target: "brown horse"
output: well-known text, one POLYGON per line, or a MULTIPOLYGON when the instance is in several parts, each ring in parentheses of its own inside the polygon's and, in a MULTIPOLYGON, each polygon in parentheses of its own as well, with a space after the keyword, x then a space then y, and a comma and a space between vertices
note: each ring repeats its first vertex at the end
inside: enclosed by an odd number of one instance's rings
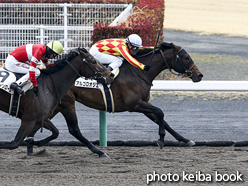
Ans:
MULTIPOLYGON (((111 72, 108 70, 101 64, 97 61, 84 49, 80 49, 76 52, 74 51, 70 53, 63 59, 57 62, 55 65, 48 69, 42 70, 40 77, 38 78, 39 90, 39 96, 35 98, 33 91, 27 91, 25 95, 21 97, 20 106, 18 116, 21 120, 21 125, 17 133, 15 138, 12 142, 0 145, 0 148, 9 149, 13 149, 18 147, 24 139, 32 130, 36 124, 41 125, 43 118, 44 122, 44 127, 45 127, 51 130, 55 130, 52 123, 48 118, 54 111, 57 107, 60 101, 78 77, 83 76, 87 77, 91 77, 98 76, 102 74, 108 78, 105 80, 110 81, 110 76, 111 72)), ((0 90, 0 109, 8 114, 9 108, 10 98, 10 94, 1 89, 0 90)))
MULTIPOLYGON (((128 62, 124 62, 120 69, 120 73, 114 81, 111 86, 115 107, 115 112, 122 112, 126 111, 133 112, 139 112, 145 114, 150 119, 159 125, 159 134, 160 138, 158 142, 159 147, 162 148, 164 144, 165 129, 180 142, 188 146, 194 145, 194 142, 183 137, 171 128, 164 119, 164 114, 162 110, 152 105, 149 101, 152 82, 160 72, 166 69, 173 69, 177 72, 185 75, 192 79, 193 82, 200 82, 203 76, 196 66, 188 53, 182 48, 171 43, 162 43, 159 47, 154 50, 148 49, 141 50, 136 57, 143 64, 150 65, 150 70, 146 72, 131 66, 128 62)), ((75 107, 75 100, 89 107, 101 110, 105 110, 105 105, 103 100, 101 91, 96 89, 80 88, 72 86, 65 96, 62 100, 52 117, 56 115, 59 111, 65 117, 70 133, 77 139, 87 146, 92 152, 99 154, 99 156, 104 156, 102 152, 92 145, 81 133, 78 124, 75 107)), ((49 141, 49 138, 54 138, 58 136, 58 130, 54 130, 51 137, 46 138, 45 140, 33 142, 33 144, 40 146, 49 141)), ((29 136, 33 137, 35 133, 39 128, 38 125, 29 136)))

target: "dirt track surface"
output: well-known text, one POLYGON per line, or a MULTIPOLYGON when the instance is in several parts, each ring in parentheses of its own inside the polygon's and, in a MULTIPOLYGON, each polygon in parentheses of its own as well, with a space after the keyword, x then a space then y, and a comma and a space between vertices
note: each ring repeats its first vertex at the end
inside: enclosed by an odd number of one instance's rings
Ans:
MULTIPOLYGON (((35 149, 35 156, 25 156, 26 147, 20 147, 19 149, 11 151, 7 150, 0 150, 0 175, 1 185, 22 186, 30 185, 51 186, 60 186, 69 185, 73 186, 118 185, 146 185, 147 181, 147 174, 153 174, 153 171, 160 175, 169 173, 174 174, 178 174, 181 179, 177 182, 151 182, 150 185, 188 185, 192 186, 207 185, 211 183, 214 185, 226 185, 226 182, 216 182, 215 177, 215 171, 222 175, 227 174, 237 174, 237 170, 240 174, 244 174, 241 177, 243 181, 247 180, 248 171, 247 167, 248 161, 248 147, 239 148, 235 147, 221 147, 217 148, 209 147, 195 147, 191 148, 175 147, 166 147, 162 150, 157 147, 147 146, 149 147, 114 147, 102 148, 111 158, 98 158, 98 156, 94 155, 85 147, 67 147, 44 147, 35 149), (209 174, 213 177, 211 182, 192 182, 185 180, 182 176, 183 172, 194 174, 199 171, 205 175, 209 174)), ((244 185, 244 182, 228 182, 227 185, 244 185)))

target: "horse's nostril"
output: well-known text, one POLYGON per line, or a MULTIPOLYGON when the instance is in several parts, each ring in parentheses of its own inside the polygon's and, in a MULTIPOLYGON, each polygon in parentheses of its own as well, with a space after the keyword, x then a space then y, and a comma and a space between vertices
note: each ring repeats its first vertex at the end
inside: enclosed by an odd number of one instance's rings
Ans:
POLYGON ((199 78, 203 78, 203 74, 199 74, 198 77, 199 78))

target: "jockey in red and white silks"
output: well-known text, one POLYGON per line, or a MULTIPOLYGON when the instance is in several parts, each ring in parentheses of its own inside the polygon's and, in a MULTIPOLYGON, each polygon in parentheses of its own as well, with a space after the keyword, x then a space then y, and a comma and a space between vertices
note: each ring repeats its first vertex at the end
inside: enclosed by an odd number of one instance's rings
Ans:
POLYGON ((125 58, 130 64, 143 70, 149 70, 150 67, 141 63, 133 57, 138 51, 140 46, 141 48, 142 46, 142 42, 141 38, 137 35, 136 34, 132 34, 125 39, 111 39, 101 40, 94 44, 89 51, 93 56, 103 64, 109 64, 107 69, 111 70, 115 75, 115 73, 120 66, 121 66, 123 62, 123 58, 125 58))
POLYGON ((13 51, 9 54, 5 62, 5 68, 10 71, 13 72, 23 74, 27 74, 21 78, 17 81, 19 83, 12 83, 11 88, 15 89, 19 93, 23 94, 23 92, 21 92, 21 88, 17 85, 21 85, 29 79, 37 90, 38 92, 38 86, 36 78, 40 75, 40 70, 36 68, 37 64, 41 61, 46 65, 44 66, 48 66, 50 63, 47 59, 52 59, 56 57, 57 55, 61 55, 63 48, 62 44, 58 41, 51 41, 51 42, 46 45, 48 46, 46 46, 42 44, 29 44, 18 47, 13 51))
MULTIPOLYGON (((37 82, 35 76, 38 77, 40 73, 39 69, 36 68, 37 64, 42 58, 44 55, 46 51, 46 46, 41 44, 26 44, 28 45, 24 45, 17 48, 12 52, 11 52, 6 60, 5 65, 6 69, 13 72, 18 73, 25 74, 29 73, 30 79, 33 84, 33 86, 37 86, 37 82), (30 64, 28 63, 23 63, 25 62, 29 62, 30 60, 30 64)), ((41 61, 45 64, 49 63, 48 59, 44 59, 41 61)))

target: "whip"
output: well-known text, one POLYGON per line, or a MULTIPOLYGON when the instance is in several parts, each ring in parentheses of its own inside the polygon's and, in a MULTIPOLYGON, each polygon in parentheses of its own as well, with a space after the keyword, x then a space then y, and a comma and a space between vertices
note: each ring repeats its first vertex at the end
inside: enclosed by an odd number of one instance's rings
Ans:
POLYGON ((157 44, 159 40, 160 32, 162 30, 159 30, 158 33, 157 38, 154 49, 153 48, 153 52, 149 63, 149 66, 151 62, 155 53, 155 49, 157 46, 157 44))

